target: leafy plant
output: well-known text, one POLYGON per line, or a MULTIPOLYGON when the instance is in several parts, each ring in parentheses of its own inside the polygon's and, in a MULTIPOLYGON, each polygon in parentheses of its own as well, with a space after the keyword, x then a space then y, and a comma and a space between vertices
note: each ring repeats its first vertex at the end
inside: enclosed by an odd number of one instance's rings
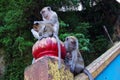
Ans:
MULTIPOLYGON (((89 49, 90 44, 91 46, 90 41, 87 37, 84 36, 88 34, 88 28, 90 27, 88 23, 82 22, 84 23, 77 23, 77 21, 75 25, 79 25, 74 27, 76 28, 73 30, 71 31, 73 32, 69 31, 68 32, 68 27, 70 30, 70 25, 65 23, 65 22, 61 20, 60 23, 60 27, 62 27, 62 32, 60 28, 60 31, 61 35, 60 33, 60 39, 64 41, 65 37, 70 36, 76 36, 77 37, 79 42, 79 46, 80 50, 85 51, 89 51, 87 52, 91 51, 89 49), (67 33, 64 33, 65 32, 67 33)), ((74 25, 74 22, 73 23, 74 25)))
POLYGON ((103 37, 105 36, 100 35, 102 36, 98 36, 97 39, 93 42, 94 50, 95 48, 96 52, 100 52, 97 54, 101 55, 100 54, 105 52, 108 47, 107 48, 109 41, 108 40, 103 37))
POLYGON ((16 1, 14 0, 10 1, 12 0, 4 1, 2 0, 2 4, 0 4, 0 6, 5 6, 4 9, 2 9, 3 7, 0 8, 0 10, 2 13, 0 14, 0 18, 3 18, 1 19, 0 20, 3 23, 1 24, 0 25, 0 43, 4 49, 5 51, 5 55, 4 53, 5 57, 6 67, 4 78, 4 80, 23 80, 23 75, 25 67, 29 64, 30 64, 31 56, 31 48, 33 44, 33 40, 32 42, 29 38, 30 38, 30 31, 27 30, 26 27, 28 24, 26 20, 27 16, 24 12, 24 10, 25 8, 30 6, 30 2, 22 1, 24 0, 20 1, 22 0, 16 1))
POLYGON ((87 36, 89 31, 87 30, 91 27, 90 24, 86 22, 81 22, 83 23, 78 23, 78 24, 75 29, 75 32, 78 33, 82 33, 87 36))

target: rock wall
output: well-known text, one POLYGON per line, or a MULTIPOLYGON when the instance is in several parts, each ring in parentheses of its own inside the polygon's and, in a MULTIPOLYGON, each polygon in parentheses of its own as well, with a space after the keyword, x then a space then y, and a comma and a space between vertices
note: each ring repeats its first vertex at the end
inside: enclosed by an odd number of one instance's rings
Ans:
POLYGON ((73 74, 72 74, 68 68, 66 68, 66 65, 65 67, 63 60, 62 63, 62 68, 60 69, 58 69, 58 59, 49 57, 43 57, 43 58, 34 63, 26 68, 24 74, 24 80, 74 80, 73 74))

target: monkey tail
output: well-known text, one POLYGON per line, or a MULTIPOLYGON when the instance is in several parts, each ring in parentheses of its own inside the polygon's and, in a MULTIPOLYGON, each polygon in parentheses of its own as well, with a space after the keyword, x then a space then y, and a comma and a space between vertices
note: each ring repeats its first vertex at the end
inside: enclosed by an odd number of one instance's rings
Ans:
POLYGON ((59 57, 58 62, 58 69, 62 68, 61 67, 61 49, 59 37, 55 34, 54 33, 54 37, 55 37, 57 41, 58 53, 58 59, 59 57))
POLYGON ((94 80, 94 79, 89 71, 85 68, 84 68, 83 72, 88 76, 89 80, 94 80))

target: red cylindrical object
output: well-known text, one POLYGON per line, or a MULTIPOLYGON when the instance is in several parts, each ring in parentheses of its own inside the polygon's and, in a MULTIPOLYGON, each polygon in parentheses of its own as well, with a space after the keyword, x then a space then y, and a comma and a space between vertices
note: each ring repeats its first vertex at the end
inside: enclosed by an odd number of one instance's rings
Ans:
MULTIPOLYGON (((37 59, 44 56, 53 56, 58 57, 58 51, 57 42, 55 38, 53 37, 47 37, 49 38, 44 38, 41 40, 39 40, 33 45, 32 52, 34 58, 37 59)), ((66 55, 66 50, 63 43, 61 42, 60 41, 61 51, 61 58, 64 59, 66 55)))

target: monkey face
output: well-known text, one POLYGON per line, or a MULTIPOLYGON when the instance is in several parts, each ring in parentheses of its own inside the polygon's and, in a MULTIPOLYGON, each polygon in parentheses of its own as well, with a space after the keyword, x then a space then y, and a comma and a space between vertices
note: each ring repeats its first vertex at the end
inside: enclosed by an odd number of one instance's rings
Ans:
POLYGON ((76 49, 77 43, 77 39, 73 36, 70 36, 66 37, 64 44, 65 44, 65 47, 67 51, 71 51, 75 49, 76 49))
POLYGON ((44 7, 40 12, 40 13, 45 19, 47 17, 51 9, 50 7, 44 7))
POLYGON ((70 45, 75 45, 76 47, 76 38, 73 36, 68 36, 70 37, 66 37, 65 41, 67 41, 70 47, 70 45))
POLYGON ((33 27, 34 30, 38 32, 39 30, 39 25, 38 24, 34 24, 33 27))

